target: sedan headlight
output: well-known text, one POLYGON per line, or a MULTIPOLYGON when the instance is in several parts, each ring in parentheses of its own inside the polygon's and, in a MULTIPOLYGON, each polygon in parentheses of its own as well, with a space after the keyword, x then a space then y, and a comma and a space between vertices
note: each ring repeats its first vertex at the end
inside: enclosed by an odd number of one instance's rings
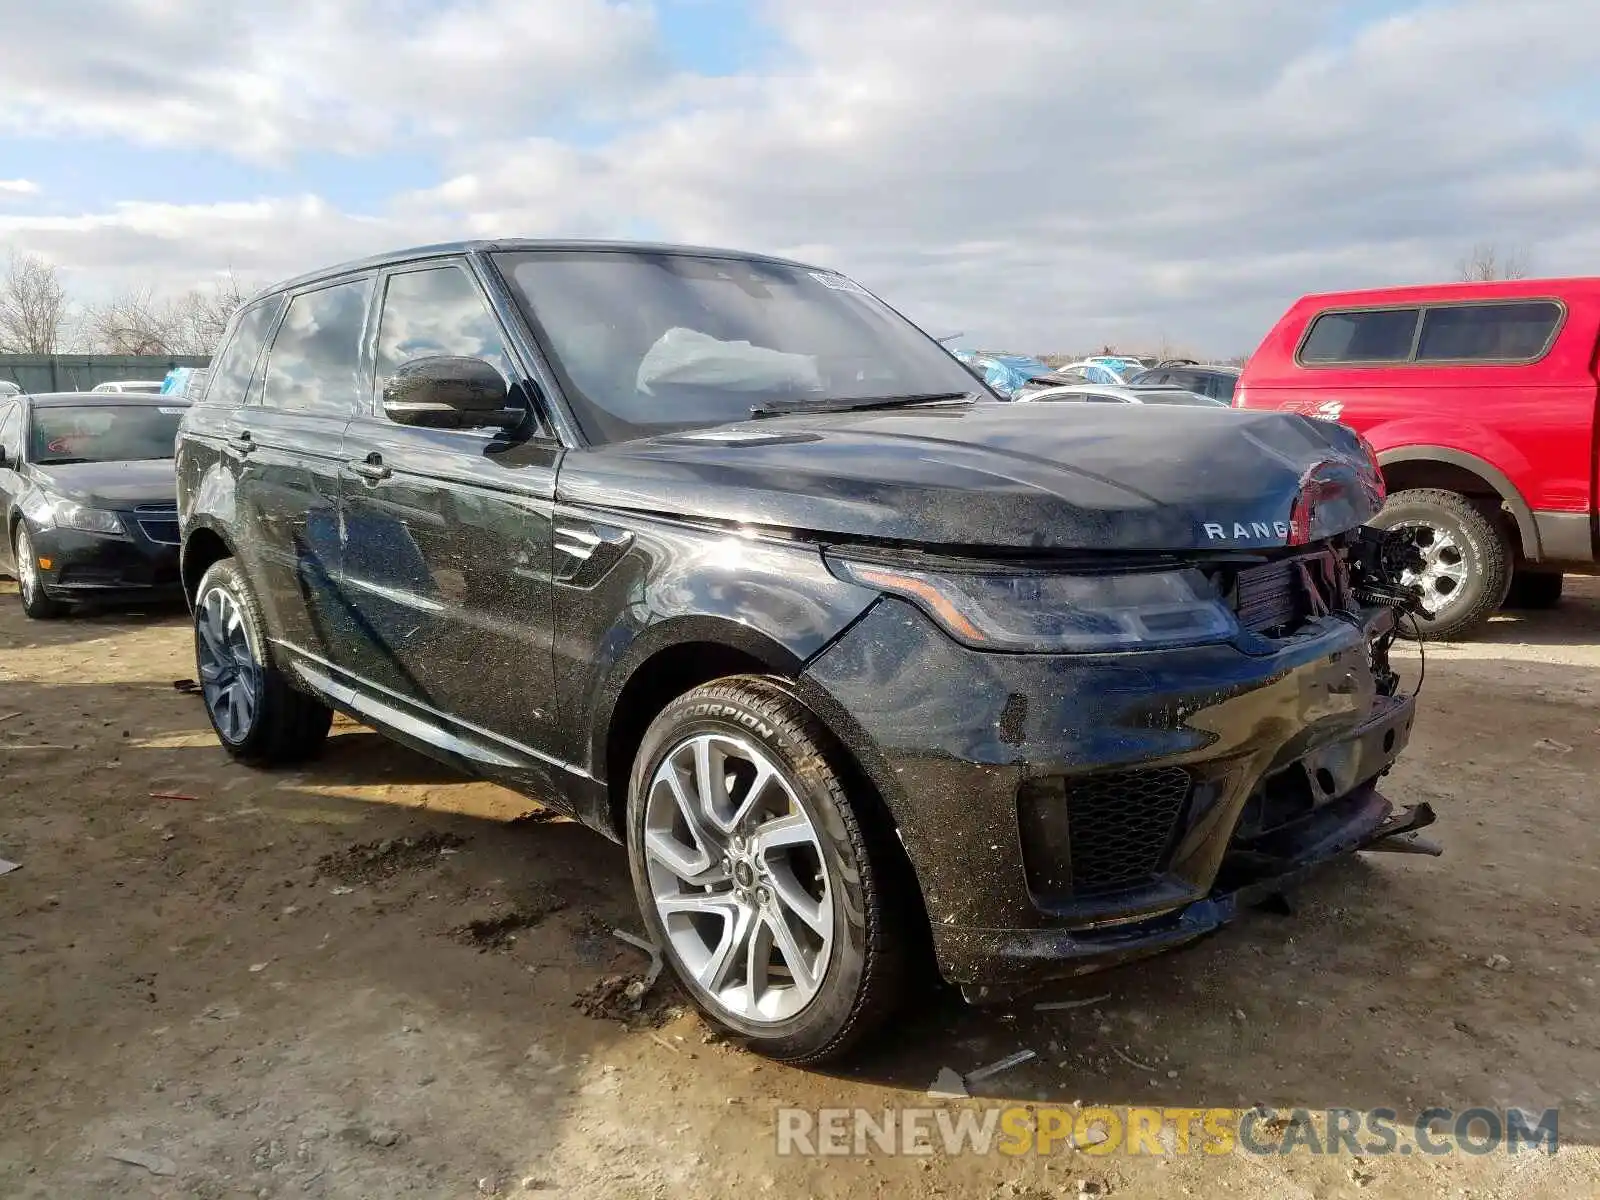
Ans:
POLYGON ((124 533, 123 525, 115 513, 82 505, 62 498, 52 498, 49 505, 50 518, 57 527, 110 535, 120 535, 124 533))
POLYGON ((916 603, 958 641, 979 649, 1019 652, 1111 652, 1226 641, 1238 631, 1236 620, 1205 575, 1192 569, 1112 574, 1068 574, 1049 572, 932 572, 829 556, 829 568, 840 578, 904 597, 916 603))

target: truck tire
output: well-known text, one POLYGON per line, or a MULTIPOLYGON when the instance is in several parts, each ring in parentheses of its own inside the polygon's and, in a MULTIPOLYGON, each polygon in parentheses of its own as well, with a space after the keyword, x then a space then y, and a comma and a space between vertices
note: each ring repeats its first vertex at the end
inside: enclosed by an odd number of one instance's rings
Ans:
POLYGON ((1411 489, 1394 494, 1372 523, 1375 528, 1408 530, 1413 545, 1425 556, 1423 571, 1405 574, 1403 583, 1421 585, 1425 614, 1417 617, 1414 632, 1411 621, 1402 622, 1406 636, 1420 635, 1423 640, 1462 640, 1472 635, 1503 605, 1512 582, 1512 552, 1509 537, 1495 517, 1461 494, 1437 489, 1411 489))
POLYGON ((887 1018, 902 997, 914 940, 904 924, 905 897, 896 894, 892 847, 846 792, 847 769, 835 759, 834 743, 813 713, 776 680, 740 675, 705 684, 670 702, 648 727, 630 776, 625 833, 637 898, 649 935, 706 1019, 756 1052, 785 1062, 815 1063, 844 1057, 887 1018))
POLYGON ((1514 573, 1508 595, 1503 607, 1524 610, 1541 610, 1552 609, 1558 605, 1563 594, 1564 578, 1563 573, 1521 569, 1514 573))

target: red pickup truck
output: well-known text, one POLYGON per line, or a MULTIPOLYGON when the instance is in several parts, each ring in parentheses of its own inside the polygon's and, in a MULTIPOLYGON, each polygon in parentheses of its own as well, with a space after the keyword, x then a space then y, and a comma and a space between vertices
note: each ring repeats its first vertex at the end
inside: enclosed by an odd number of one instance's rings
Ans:
POLYGON ((1282 409, 1342 422, 1366 436, 1377 452, 1390 497, 1376 524, 1406 530, 1424 565, 1407 580, 1422 587, 1426 616, 1419 621, 1422 637, 1445 639, 1467 636, 1502 607, 1551 607, 1559 601, 1564 573, 1597 574, 1597 341, 1600 337, 1600 277, 1433 285, 1305 296, 1289 309, 1248 362, 1234 400, 1236 407, 1282 409))

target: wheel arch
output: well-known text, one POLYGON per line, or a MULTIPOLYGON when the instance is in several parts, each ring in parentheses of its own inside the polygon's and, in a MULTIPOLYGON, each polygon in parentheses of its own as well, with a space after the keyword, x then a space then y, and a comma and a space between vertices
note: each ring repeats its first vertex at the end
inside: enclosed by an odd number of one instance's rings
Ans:
POLYGON ((180 576, 186 602, 192 607, 201 580, 208 569, 218 561, 236 556, 235 549, 226 534, 208 522, 202 522, 186 532, 180 553, 180 576))
POLYGON ((1515 549, 1529 562, 1538 562, 1542 555, 1542 545, 1532 510, 1517 488, 1502 471, 1472 453, 1446 447, 1413 445, 1380 452, 1378 458, 1389 494, 1420 488, 1436 488, 1470 496, 1497 498, 1510 513, 1517 531, 1519 544, 1515 549))

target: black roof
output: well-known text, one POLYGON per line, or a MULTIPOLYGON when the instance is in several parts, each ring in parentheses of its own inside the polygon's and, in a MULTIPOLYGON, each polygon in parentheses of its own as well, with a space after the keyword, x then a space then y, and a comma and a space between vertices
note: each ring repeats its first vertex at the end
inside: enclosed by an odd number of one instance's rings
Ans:
POLYGON ((516 251, 574 251, 678 254, 739 259, 812 269, 812 265, 776 256, 744 251, 668 243, 574 239, 542 239, 509 238, 484 240, 465 240, 424 245, 382 253, 317 269, 275 284, 258 292, 251 301, 337 276, 430 258, 477 253, 516 251))
POLYGON ((132 405, 155 406, 184 406, 188 403, 179 395, 140 392, 124 392, 120 393, 104 392, 63 392, 31 394, 21 397, 35 407, 127 406, 132 405))

